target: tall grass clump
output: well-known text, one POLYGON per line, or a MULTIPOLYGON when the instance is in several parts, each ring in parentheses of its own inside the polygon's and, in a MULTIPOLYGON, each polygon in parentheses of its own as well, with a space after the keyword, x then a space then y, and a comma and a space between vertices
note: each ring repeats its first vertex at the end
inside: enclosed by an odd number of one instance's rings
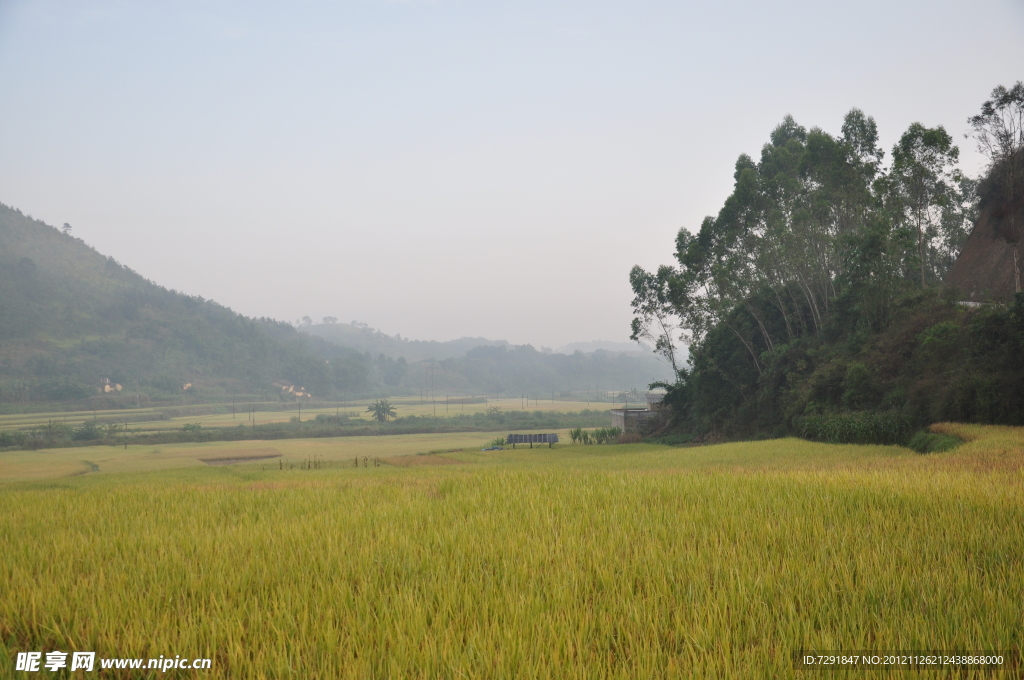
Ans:
POLYGON ((616 443, 622 432, 621 428, 614 427, 608 428, 600 428, 590 431, 577 427, 569 431, 570 440, 575 444, 581 444, 585 445, 598 444, 616 443))
POLYGON ((909 438, 912 428, 909 420, 901 414, 893 412, 881 412, 865 411, 863 412, 833 413, 807 416, 803 417, 799 427, 800 435, 806 439, 838 444, 905 444, 909 438))
POLYGON ((960 439, 952 435, 922 431, 914 435, 906 445, 919 453, 932 453, 948 451, 954 449, 964 442, 960 439))

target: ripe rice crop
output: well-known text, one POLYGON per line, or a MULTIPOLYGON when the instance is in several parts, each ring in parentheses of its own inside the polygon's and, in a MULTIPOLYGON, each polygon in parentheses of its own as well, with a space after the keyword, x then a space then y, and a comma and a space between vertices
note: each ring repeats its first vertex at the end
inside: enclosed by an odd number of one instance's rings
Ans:
POLYGON ((690 448, 638 445, 445 454, 465 465, 284 470, 221 466, 0 487, 0 676, 12 672, 16 651, 89 650, 109 657, 180 655, 213 658, 213 667, 188 678, 500 678, 794 677, 791 658, 800 649, 901 650, 1019 650, 1024 633, 1020 604, 1024 599, 1024 435, 1019 429, 948 425, 938 429, 968 441, 952 452, 922 456, 898 447, 834 446, 791 439, 690 448))

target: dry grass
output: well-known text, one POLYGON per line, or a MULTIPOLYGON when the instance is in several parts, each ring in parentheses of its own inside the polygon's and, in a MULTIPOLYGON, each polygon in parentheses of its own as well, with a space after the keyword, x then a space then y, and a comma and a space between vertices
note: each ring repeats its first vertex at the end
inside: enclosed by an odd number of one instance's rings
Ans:
MULTIPOLYGON (((0 483, 47 479, 54 480, 93 471, 85 461, 90 461, 98 467, 98 477, 110 474, 143 473, 207 467, 203 460, 252 457, 253 450, 280 453, 285 464, 296 464, 311 458, 338 465, 351 464, 354 457, 387 458, 443 449, 463 448, 469 450, 478 450, 489 440, 499 436, 500 432, 453 433, 276 440, 269 447, 267 440, 147 445, 129 445, 126 449, 119 446, 91 446, 75 448, 0 452, 0 483)), ((273 460, 266 465, 277 465, 273 460)))

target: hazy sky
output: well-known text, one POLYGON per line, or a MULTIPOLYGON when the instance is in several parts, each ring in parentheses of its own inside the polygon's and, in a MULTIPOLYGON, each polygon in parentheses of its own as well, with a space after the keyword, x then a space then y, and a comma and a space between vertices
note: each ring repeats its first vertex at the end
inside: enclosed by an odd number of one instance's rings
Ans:
POLYGON ((733 161, 743 151, 756 157, 773 127, 789 112, 801 123, 837 133, 844 113, 855 105, 876 118, 887 151, 911 121, 944 126, 959 140, 967 171, 981 167, 965 125, 994 86, 1024 79, 1024 1, 862 0, 855 2, 601 2, 350 1, 269 3, 184 0, 161 2, 0 2, 0 201, 55 225, 70 221, 77 236, 160 284, 219 301, 247 315, 355 319, 410 338, 439 339, 476 335, 554 346, 573 341, 627 339, 630 314, 629 268, 669 262, 677 228, 695 228, 731 191, 733 161))

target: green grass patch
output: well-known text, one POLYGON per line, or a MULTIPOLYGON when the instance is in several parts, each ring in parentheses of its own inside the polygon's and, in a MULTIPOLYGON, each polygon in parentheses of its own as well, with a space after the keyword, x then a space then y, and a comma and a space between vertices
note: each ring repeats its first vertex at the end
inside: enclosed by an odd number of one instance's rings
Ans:
POLYGON ((951 435, 921 431, 912 437, 907 445, 910 448, 919 453, 932 453, 950 451, 963 444, 963 440, 951 435))

